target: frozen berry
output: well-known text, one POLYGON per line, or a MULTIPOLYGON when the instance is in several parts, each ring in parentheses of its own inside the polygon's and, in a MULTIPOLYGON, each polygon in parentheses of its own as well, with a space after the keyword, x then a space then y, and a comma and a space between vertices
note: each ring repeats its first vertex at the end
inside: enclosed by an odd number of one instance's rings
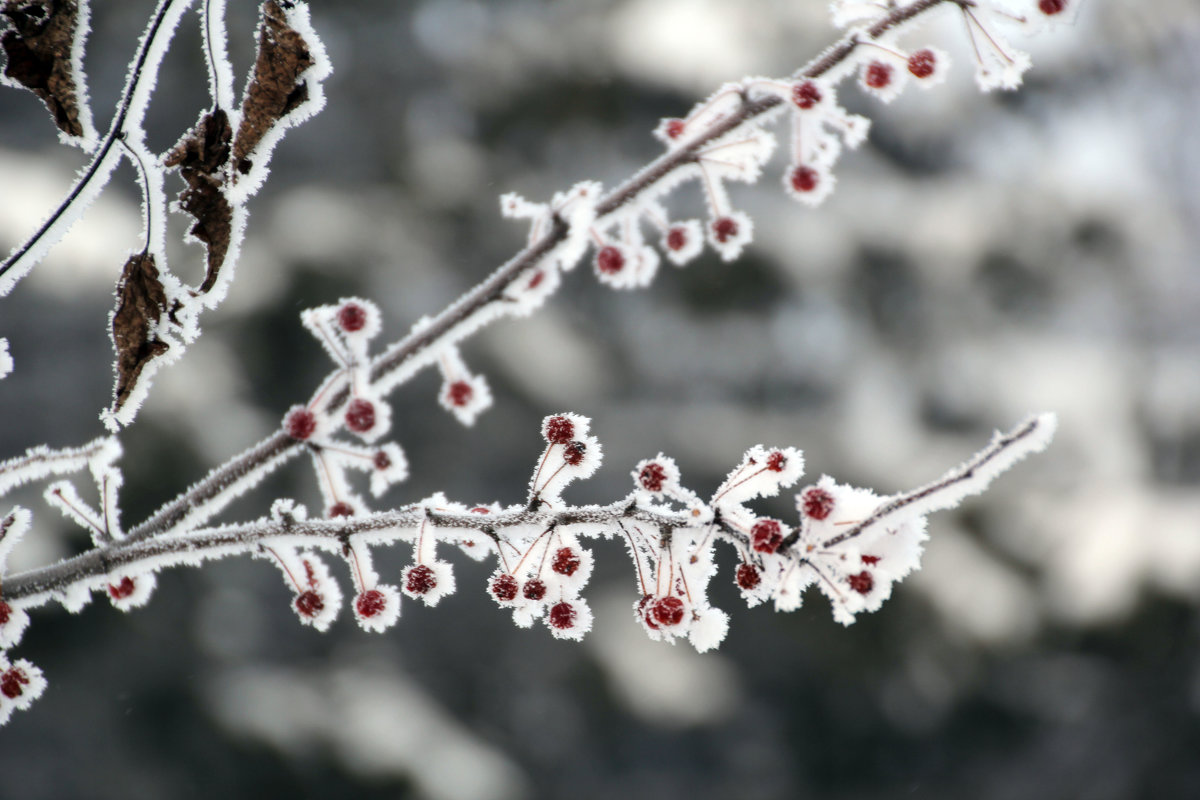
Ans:
POLYGON ((801 494, 801 510, 804 515, 815 520, 824 520, 828 518, 834 508, 835 502, 833 495, 825 489, 820 487, 810 487, 801 494))
POLYGON ((344 501, 340 501, 333 504, 328 510, 327 515, 330 518, 345 517, 350 517, 354 515, 354 508, 348 503, 344 501))
POLYGON ((7 624, 12 614, 12 607, 6 602, 0 599, 0 626, 7 624))
POLYGON ((751 544, 755 551, 769 554, 776 552, 783 540, 781 524, 773 519, 762 519, 755 523, 751 530, 751 544))
POLYGON ((309 410, 305 408, 295 408, 288 412, 284 419, 283 426, 286 433, 292 438, 299 441, 306 441, 315 433, 317 425, 316 416, 309 410))
POLYGON ((662 465, 652 461, 644 466, 638 475, 638 482, 644 490, 651 492, 662 492, 667 477, 666 471, 662 465))
POLYGON ((496 599, 502 602, 511 602, 517 597, 518 591, 518 582, 511 574, 502 574, 493 579, 490 587, 490 591, 496 599))
POLYGON ((847 581, 851 589, 861 594, 865 595, 871 592, 874 587, 874 580, 872 574, 865 570, 857 574, 849 576, 847 581))
POLYGON ((795 105, 801 109, 808 110, 812 108, 821 101, 822 95, 817 85, 812 80, 807 80, 793 86, 792 93, 792 100, 795 105))
POLYGON ((595 260, 595 264, 598 271, 603 274, 612 275, 621 272, 625 265, 625 257, 619 248, 610 245, 602 248, 598 251, 595 260))
POLYGON ((363 398, 355 398, 348 404, 345 414, 345 421, 348 428, 355 433, 366 433, 374 427, 376 422, 376 413, 374 405, 371 401, 363 398))
POLYGON ((735 576, 737 585, 743 590, 750 591, 758 587, 761 581, 761 574, 759 570, 755 565, 747 563, 743 563, 738 566, 735 576))
POLYGON ((908 69, 910 73, 919 79, 924 79, 929 77, 934 74, 936 67, 936 57, 933 51, 928 49, 923 49, 913 53, 908 60, 908 69))
POLYGON ((688 238, 686 229, 680 226, 674 226, 669 229, 666 238, 666 244, 669 249, 673 251, 678 251, 683 249, 688 243, 688 238))
POLYGON ((548 442, 552 444, 566 444, 574 438, 575 430, 574 422, 565 416, 555 416, 548 419, 544 427, 544 435, 548 442))
POLYGON ((681 119, 672 119, 667 121, 664 129, 668 138, 675 139, 682 135, 685 129, 685 122, 681 119))
POLYGON ((864 83, 872 89, 881 90, 887 87, 892 83, 893 77, 893 68, 889 65, 880 61, 873 61, 867 68, 864 77, 864 83))
POLYGON ((583 462, 586 452, 587 447, 585 443, 581 441, 573 441, 565 448, 564 455, 564 459, 566 463, 572 466, 576 466, 583 462))
POLYGON ((721 217, 712 222, 712 230, 718 242, 724 243, 737 236, 739 231, 738 223, 732 217, 721 217))
POLYGON ((17 667, 11 667, 0 675, 0 693, 10 700, 14 700, 20 697, 24 692, 23 686, 28 685, 30 680, 23 670, 17 667))
POLYGON ((551 569, 557 573, 566 576, 571 576, 578 570, 581 565, 581 556, 574 548, 568 547, 563 547, 558 550, 551 565, 551 569))
POLYGON ((575 626, 578 613, 574 607, 569 602, 560 602, 551 607, 548 617, 549 624, 553 627, 560 630, 570 629, 575 626))
POLYGON ((130 597, 136 589, 136 585, 133 579, 127 576, 123 576, 117 584, 108 584, 107 589, 108 593, 113 600, 121 600, 130 597))
POLYGON ((673 626, 682 622, 684 615, 684 602, 676 596, 666 596, 655 602, 652 608, 652 613, 656 621, 663 626, 673 626))
POLYGON ((1065 11, 1067 4, 1067 0, 1039 0, 1038 7, 1043 13, 1049 16, 1056 15, 1065 11))
POLYGON ((533 578, 525 583, 523 594, 526 599, 536 601, 540 601, 545 597, 547 590, 547 586, 541 579, 533 578))
POLYGON ((337 314, 338 323, 343 330, 351 333, 356 332, 362 329, 366 326, 368 318, 366 310, 359 304, 351 302, 344 305, 340 308, 337 314))
POLYGON ((405 585, 406 591, 412 594, 424 595, 436 588, 438 584, 437 577, 431 568, 423 564, 408 568, 405 585))
POLYGON ((373 466, 378 470, 383 471, 388 469, 392 466, 392 462, 386 451, 380 450, 375 453, 373 457, 373 466))
POLYGON ((802 165, 795 168, 792 172, 790 178, 790 182, 793 189, 799 193, 806 193, 814 191, 819 186, 819 174, 816 169, 809 166, 802 165))
POLYGON ((447 397, 451 405, 458 407, 463 407, 469 404, 474 394, 472 386, 467 381, 457 381, 451 384, 447 392, 447 397))
POLYGON ((303 616, 309 618, 313 618, 319 615, 324 609, 324 599, 320 594, 313 590, 307 590, 296 597, 294 605, 297 611, 303 616))
POLYGON ((371 618, 376 616, 383 612, 386 606, 386 598, 382 591, 375 589, 370 589, 358 595, 355 602, 355 610, 359 617, 366 618, 371 618))

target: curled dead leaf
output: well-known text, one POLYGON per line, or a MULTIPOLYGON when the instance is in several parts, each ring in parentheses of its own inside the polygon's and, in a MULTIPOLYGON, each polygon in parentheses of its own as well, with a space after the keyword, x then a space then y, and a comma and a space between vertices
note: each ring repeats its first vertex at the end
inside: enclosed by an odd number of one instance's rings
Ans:
POLYGON ((164 354, 170 347, 154 333, 167 317, 167 299, 153 255, 146 253, 135 253, 126 262, 121 279, 117 285, 117 305, 112 318, 112 334, 116 352, 116 368, 117 378, 114 401, 114 412, 121 409, 136 386, 140 373, 151 360, 164 354))
POLYGON ((226 180, 225 167, 230 158, 232 131, 226 112, 222 109, 217 109, 202 116, 194 129, 179 142, 165 157, 164 166, 177 167, 188 186, 179 195, 179 207, 197 219, 189 233, 207 247, 207 272, 199 291, 207 293, 216 282, 229 250, 232 236, 233 213, 232 208, 223 190, 226 180))
POLYGON ((76 0, 6 0, 0 10, 8 23, 0 41, 7 58, 4 74, 10 84, 26 87, 42 99, 59 129, 71 136, 80 137, 85 134, 85 111, 80 104, 80 95, 72 65, 72 52, 76 37, 87 33, 80 24, 81 3, 76 0))
POLYGON ((309 44, 301 34, 290 25, 285 12, 277 0, 268 0, 261 5, 262 21, 253 76, 243 99, 241 120, 233 146, 233 163, 239 173, 248 173, 253 165, 249 157, 271 128, 309 98, 308 84, 299 77, 315 63, 309 44))

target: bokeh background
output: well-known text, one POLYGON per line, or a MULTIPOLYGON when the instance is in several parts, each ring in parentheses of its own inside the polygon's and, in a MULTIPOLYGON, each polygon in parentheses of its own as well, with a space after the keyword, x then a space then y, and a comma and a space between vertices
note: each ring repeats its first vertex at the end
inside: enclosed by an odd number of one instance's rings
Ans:
MULTIPOLYGON (((1188 798, 1200 795, 1200 250, 1199 5, 1192 0, 1089 0, 1071 26, 1023 42, 1036 64, 1020 93, 982 96, 974 87, 961 19, 950 13, 905 39, 949 48, 956 62, 948 84, 882 105, 846 87, 843 102, 875 120, 868 145, 842 158, 837 192, 815 213, 783 195, 778 158, 758 186, 734 188, 734 200, 756 219, 755 244, 733 265, 707 254, 683 271, 665 267, 650 290, 615 294, 581 268, 539 315, 487 329, 463 348, 467 363, 488 375, 497 403, 469 430, 436 406, 437 375, 425 373, 394 396, 394 433, 412 461, 413 477, 385 498, 396 506, 440 490, 468 502, 522 500, 543 414, 569 409, 589 416, 607 451, 604 469, 570 495, 581 503, 623 496, 632 464, 661 450, 679 460, 687 485, 709 491, 752 443, 804 447, 810 471, 891 493, 933 478, 1031 411, 1056 410, 1061 428, 1053 448, 1003 477, 989 494, 933 519, 923 570, 899 586, 885 608, 844 630, 817 594, 796 614, 744 609, 731 584, 728 551, 712 595, 733 617, 729 638, 715 655, 649 642, 632 619, 633 573, 619 545, 601 543, 589 591, 598 623, 582 646, 515 628, 482 591, 490 567, 456 559, 459 592, 432 611, 407 601, 399 626, 383 636, 361 633, 345 613, 326 636, 297 624, 274 568, 246 558, 164 575, 148 608, 121 615, 99 600, 74 617, 54 607, 38 612, 17 654, 42 666, 51 684, 43 699, 0 731, 0 796, 18 798, 376 797, 481 800, 496 798, 1188 798)), ((391 340, 456 297, 521 246, 524 228, 499 218, 497 195, 512 190, 538 200, 587 177, 613 185, 660 152, 649 131, 730 78, 788 74, 834 39, 824 0, 430 0, 317 4, 312 16, 335 67, 324 112, 285 137, 258 198, 230 300, 203 319, 206 335, 160 377, 138 422, 125 433, 125 521, 131 525, 214 465, 269 433, 330 367, 298 322, 300 309, 357 293, 379 301, 391 340)), ((0 459, 42 442, 65 447, 96 437, 111 388, 111 345, 104 331, 115 277, 141 230, 132 172, 124 166, 82 222, 0 306, 0 336, 8 338, 18 369, 0 385, 0 459)), ((35 97, 0 91, 0 251, 16 245, 67 190, 83 155, 61 146, 35 97)), ((208 103, 195 15, 189 14, 168 57, 148 120, 151 144, 165 150, 208 103)), ((87 65, 98 123, 103 127, 151 3, 96 4, 87 65)), ((20 569, 81 549, 84 538, 29 491, 12 499, 37 509, 36 528, 13 559, 20 569)), ((229 510, 226 520, 258 517, 278 495, 318 505, 312 475, 299 463, 229 510)), ((228 29, 239 75, 252 59, 255 5, 234 2, 228 29)), ((392 582, 410 554, 381 551, 376 561, 392 582)), ((177 248, 174 268, 200 275, 199 252, 177 248)), ((680 214, 700 208, 692 185, 674 195, 680 214)), ((786 498, 764 507, 790 518, 786 498)))

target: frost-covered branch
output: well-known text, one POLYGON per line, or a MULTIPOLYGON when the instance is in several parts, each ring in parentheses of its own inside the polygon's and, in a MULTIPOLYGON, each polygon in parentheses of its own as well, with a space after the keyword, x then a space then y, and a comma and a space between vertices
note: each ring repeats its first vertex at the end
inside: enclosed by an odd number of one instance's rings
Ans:
MULTIPOLYGON (((408 476, 408 464, 399 444, 387 440, 391 413, 386 398, 425 367, 437 366, 443 379, 437 402, 468 426, 492 402, 486 378, 473 373, 457 347, 492 321, 536 311, 589 254, 596 280, 615 289, 643 288, 653 280, 663 257, 682 267, 708 246, 729 262, 753 239, 753 220, 733 204, 729 184, 757 182, 776 146, 775 122, 787 129, 789 162, 780 179, 788 197, 817 206, 834 188, 839 154, 864 142, 869 122, 838 104, 839 84, 853 77, 863 91, 889 103, 910 83, 927 89, 944 78, 949 59, 936 46, 904 47, 899 36, 936 8, 961 14, 976 55, 976 79, 983 89, 1015 87, 1029 61, 1003 39, 1004 25, 1032 26, 1074 11, 1075 3, 1030 0, 1023 15, 996 0, 922 0, 904 3, 834 2, 835 20, 851 31, 806 67, 785 78, 752 77, 724 85, 682 117, 664 119, 653 133, 665 147, 662 155, 611 191, 585 180, 541 203, 509 193, 500 198, 502 214, 529 223, 525 248, 442 312, 416 322, 407 336, 377 352, 370 347, 382 328, 382 312, 370 300, 352 297, 305 311, 300 318, 335 366, 306 403, 289 408, 275 434, 218 467, 139 524, 126 529, 120 517, 120 444, 112 437, 75 450, 34 450, 0 465, 0 495, 23 483, 88 471, 99 500, 92 506, 67 477, 46 486, 45 501, 87 532, 93 546, 79 556, 3 579, 0 589, 0 652, 15 646, 29 621, 28 609, 55 600, 74 612, 102 592, 121 610, 146 603, 161 569, 239 555, 266 558, 280 570, 302 621, 324 630, 342 605, 342 592, 319 552, 344 560, 354 589, 352 609, 362 627, 381 631, 396 622, 403 594, 432 606, 456 587, 452 566, 438 556, 439 544, 498 561, 487 590, 523 627, 543 619, 557 637, 580 638, 592 623, 582 592, 594 564, 586 538, 618 538, 629 550, 637 583, 636 617, 654 639, 687 638, 702 651, 723 640, 729 618, 706 601, 717 540, 730 544, 740 559, 732 577, 750 606, 769 600, 781 611, 799 607, 804 589, 816 583, 844 624, 882 604, 894 584, 918 566, 926 515, 979 492, 1016 461, 1047 446, 1055 426, 1051 415, 1032 418, 942 478, 912 492, 883 498, 825 477, 796 494, 796 524, 759 515, 749 503, 795 485, 804 471, 798 449, 752 447, 707 501, 683 486, 676 463, 661 454, 635 466, 633 493, 608 506, 573 506, 561 494, 570 483, 594 473, 602 453, 586 418, 569 413, 547 417, 541 430, 547 446, 533 468, 527 501, 519 506, 461 505, 439 494, 395 511, 373 511, 356 486, 364 475, 375 498, 408 476), (303 455, 311 461, 322 500, 321 521, 290 500, 275 500, 270 515, 253 522, 204 529, 214 516, 288 460, 303 455), (382 581, 372 565, 372 549, 401 541, 415 554, 396 586, 382 581), (686 183, 703 192, 705 219, 672 219, 669 197, 686 183)), ((149 151, 141 121, 170 35, 191 0, 161 0, 143 36, 108 135, 96 144, 92 164, 51 219, 0 268, 2 295, 82 212, 121 157, 132 159, 143 194, 144 243, 131 253, 117 282, 117 304, 110 319, 118 366, 114 405, 102 416, 111 428, 130 423, 155 371, 198 335, 197 316, 226 294, 246 226, 245 203, 264 180, 271 151, 286 130, 320 109, 330 66, 303 3, 263 0, 255 61, 236 109, 221 0, 198 4, 212 105, 166 154, 149 151), (167 271, 164 243, 168 207, 164 180, 176 170, 185 185, 172 209, 195 220, 188 237, 205 248, 205 278, 191 288, 167 271)), ((0 655, 0 719, 29 703, 45 683, 36 666, 0 655)), ((18 507, 0 519, 0 576, 9 551, 31 525, 30 512, 18 507)), ((84 86, 80 63, 88 9, 83 2, 70 33, 72 72, 84 86)), ((34 49, 38 26, 16 24, 17 41, 34 49)), ((0 378, 11 365, 0 339, 0 378)))

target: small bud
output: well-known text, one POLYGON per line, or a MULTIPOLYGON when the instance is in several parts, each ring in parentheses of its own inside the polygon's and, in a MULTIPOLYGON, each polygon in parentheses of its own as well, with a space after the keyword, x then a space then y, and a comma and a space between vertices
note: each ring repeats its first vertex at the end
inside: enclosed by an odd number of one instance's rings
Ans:
POLYGON ((298 441, 306 441, 313 436, 317 427, 316 415, 305 407, 294 407, 284 416, 283 427, 286 433, 292 438, 298 441))

